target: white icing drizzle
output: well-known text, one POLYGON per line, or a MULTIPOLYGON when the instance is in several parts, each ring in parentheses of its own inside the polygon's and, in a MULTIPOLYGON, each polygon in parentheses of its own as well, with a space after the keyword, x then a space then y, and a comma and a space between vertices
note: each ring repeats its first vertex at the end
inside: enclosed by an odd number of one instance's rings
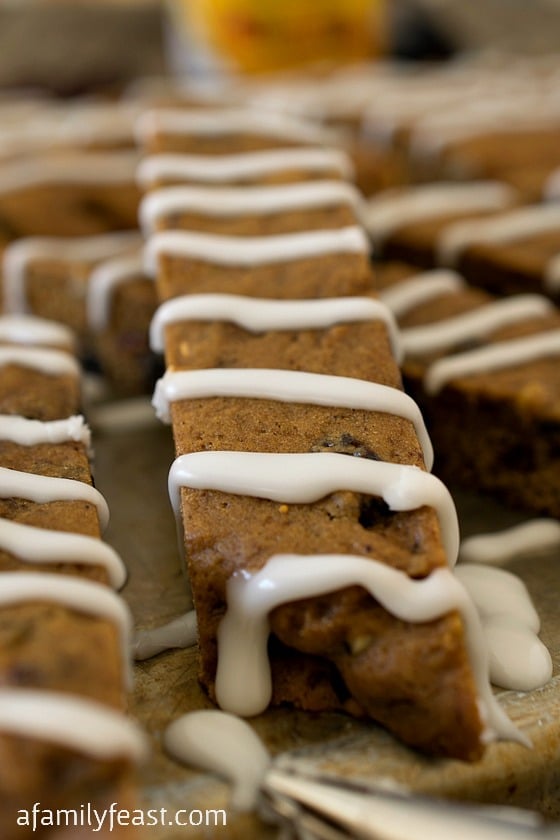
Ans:
POLYGON ((78 480, 39 475, 7 468, 0 466, 0 498, 18 498, 27 499, 40 504, 61 500, 66 501, 83 501, 95 506, 97 510, 100 526, 103 531, 107 527, 109 520, 109 511, 107 503, 102 495, 97 489, 90 485, 78 480))
POLYGON ((558 254, 549 261, 545 269, 543 279, 543 286, 548 292, 557 293, 560 291, 560 254, 558 254))
POLYGON ((197 259, 219 265, 248 267, 271 263, 286 262, 338 253, 351 253, 368 254, 368 243, 364 232, 358 225, 345 228, 256 237, 237 237, 178 230, 162 231, 151 236, 147 243, 144 254, 144 270, 150 276, 156 276, 158 267, 157 262, 160 255, 197 259))
POLYGON ((233 785, 230 804, 237 812, 255 810, 261 785, 271 762, 271 757, 261 740, 249 725, 235 716, 216 710, 200 710, 183 715, 168 726, 164 734, 164 743, 167 750, 173 757, 184 763, 192 765, 224 777, 233 785))
POLYGON ((163 625, 147 630, 137 631, 132 646, 133 657, 137 661, 143 661, 169 649, 193 647, 197 642, 197 618, 194 609, 178 617, 163 625))
POLYGON ((0 154, 19 154, 23 151, 27 154, 41 150, 102 142, 127 142, 132 145, 134 120, 139 114, 139 106, 121 102, 90 102, 73 98, 68 104, 57 102, 44 102, 39 109, 36 104, 33 113, 20 113, 20 119, 15 119, 11 125, 3 126, 3 135, 0 139, 0 154))
POLYGON ((440 109, 422 116, 415 124, 410 140, 411 154, 419 156, 438 155, 448 144, 459 143, 474 137, 508 131, 513 133, 545 128, 551 130, 559 125, 558 96, 541 96, 542 91, 533 90, 522 92, 517 91, 514 96, 484 98, 471 102, 468 107, 440 109))
POLYGON ((82 415, 75 415, 64 419, 51 421, 40 421, 12 415, 0 415, 0 440, 9 440, 20 445, 29 446, 46 443, 55 444, 71 441, 82 443, 90 452, 91 444, 91 432, 82 415))
POLYGON ((394 233, 405 226, 441 216, 479 211, 504 209, 513 202, 515 194, 513 188, 499 182, 487 181, 469 183, 443 182, 432 185, 410 187, 389 190, 368 201, 364 209, 364 224, 375 247, 379 248, 394 233))
POLYGON ((212 490, 267 499, 283 503, 306 504, 312 503, 336 491, 345 490, 382 497, 392 511, 412 510, 426 505, 434 508, 438 514, 444 547, 450 566, 456 562, 459 544, 457 514, 449 492, 443 483, 433 475, 415 466, 376 461, 331 452, 297 453, 286 454, 226 451, 204 451, 182 455, 176 458, 170 470, 168 484, 170 499, 177 518, 180 510, 180 487, 212 490))
POLYGON ((235 369, 219 368, 189 371, 167 371, 156 385, 153 401, 157 416, 164 422, 171 423, 170 402, 181 400, 219 396, 230 397, 243 397, 356 409, 389 413, 409 420, 414 426, 423 451, 427 469, 433 466, 433 449, 419 408, 411 398, 399 389, 372 382, 348 377, 317 374, 301 371, 270 369, 235 369))
POLYGON ((163 154, 148 156, 141 161, 137 171, 137 180, 140 186, 146 188, 155 183, 166 180, 223 183, 246 177, 256 177, 282 171, 296 170, 316 172, 338 171, 343 179, 351 180, 354 174, 351 160, 346 153, 338 149, 322 148, 300 148, 296 147, 217 156, 211 155, 163 154))
POLYGON ((245 716, 258 714, 269 704, 271 693, 271 678, 267 652, 269 631, 268 613, 278 605, 308 597, 318 596, 352 585, 362 585, 389 613, 406 622, 427 622, 458 609, 464 621, 466 640, 478 693, 485 740, 503 737, 526 742, 499 706, 490 689, 488 678, 488 666, 483 634, 475 607, 467 593, 452 571, 446 568, 437 569, 424 579, 414 580, 402 572, 372 559, 350 555, 310 555, 280 554, 272 557, 258 573, 251 575, 247 572, 232 575, 227 586, 227 611, 218 629, 218 665, 216 679, 216 694, 219 705, 228 711, 245 716))
POLYGON ((135 763, 145 760, 148 752, 147 739, 139 727, 121 713, 96 701, 72 695, 34 689, 15 689, 3 687, 0 693, 0 731, 10 733, 26 738, 34 738, 61 745, 66 748, 80 752, 102 761, 123 757, 135 763))
POLYGON ((137 120, 135 130, 138 141, 142 145, 147 143, 150 139, 160 134, 204 136, 225 136, 238 133, 269 137, 281 140, 297 141, 317 144, 338 145, 342 136, 341 132, 320 127, 314 122, 298 119, 282 113, 259 109, 232 109, 222 108, 215 110, 210 108, 198 109, 165 109, 161 108, 143 112, 137 120))
POLYGON ((12 554, 23 562, 47 564, 57 564, 70 563, 100 566, 106 570, 111 586, 115 589, 119 589, 124 585, 126 578, 126 569, 121 559, 112 547, 96 538, 74 533, 55 531, 22 524, 5 519, 0 519, 0 549, 12 554))
POLYGON ((136 230, 83 237, 25 237, 17 240, 8 246, 4 252, 2 260, 2 268, 4 287, 4 306, 6 311, 12 313, 21 313, 27 310, 27 303, 25 285, 26 276, 30 263, 36 260, 73 261, 94 262, 118 255, 139 247, 142 243, 142 238, 136 230))
POLYGON ((460 275, 453 271, 446 269, 436 269, 436 270, 420 273, 397 283, 380 291, 379 296, 380 300, 385 303, 397 318, 401 317, 417 307, 442 295, 456 292, 464 288, 464 280, 460 275))
POLYGON ((540 518, 531 520, 504 530, 495 533, 475 535, 463 540, 460 547, 460 560, 470 563, 503 564, 521 556, 560 548, 560 522, 553 519, 540 518))
POLYGON ((440 235, 436 247, 438 261, 445 265, 455 265, 463 252, 474 244, 498 244, 511 242, 552 231, 560 230, 560 206, 554 203, 519 208, 510 212, 486 218, 467 220, 453 223, 447 226, 440 235))
POLYGON ((494 684, 507 689, 521 691, 530 691, 545 685, 552 677, 552 664, 550 653, 537 636, 540 628, 540 621, 525 585, 517 576, 498 568, 476 564, 460 564, 454 572, 472 597, 480 616, 489 652, 490 678, 494 684))
POLYGON ((154 232, 159 219, 173 213, 193 213, 215 217, 232 217, 240 215, 274 214, 292 210, 303 210, 321 207, 348 205, 359 215, 362 208, 363 198, 355 186, 343 181, 322 181, 318 180, 301 183, 251 187, 215 187, 183 185, 163 187, 147 194, 140 203, 139 216, 141 228, 146 236, 154 232))
POLYGON ((233 323, 249 332, 260 333, 274 330, 327 329, 337 324, 381 320, 386 324, 395 358, 399 362, 402 357, 399 334, 394 318, 385 304, 373 298, 361 296, 304 300, 276 300, 229 294, 196 294, 176 297, 165 302, 157 309, 150 326, 150 346, 154 352, 161 353, 164 349, 164 329, 168 324, 185 321, 225 321, 233 323))
MULTIPOLYGON (((60 323, 30 315, 13 315, 0 315, 0 341, 8 343, 34 345, 52 345, 70 352, 74 352, 76 345, 75 335, 70 328, 60 323)), ((4 297, 7 292, 4 285, 4 297)))
POLYGON ((79 379, 81 371, 79 364, 75 358, 68 353, 64 351, 41 347, 0 346, 0 367, 15 365, 33 369, 52 376, 70 375, 79 379))
POLYGON ((0 165, 0 194, 54 184, 84 185, 108 183, 134 183, 139 157, 137 152, 125 151, 99 152, 88 151, 82 153, 74 152, 59 156, 34 156, 24 160, 11 160, 0 165))
POLYGON ((115 625, 119 636, 123 671, 128 689, 132 688, 133 678, 129 653, 132 622, 129 611, 123 599, 102 584, 69 576, 30 572, 14 572, 8 571, 1 574, 0 601, 0 608, 24 602, 46 602, 59 604, 81 613, 84 613, 107 620, 115 625))
POLYGON ((521 322, 533 317, 543 317, 552 313, 554 309, 553 303, 543 296, 533 294, 524 294, 494 301, 458 315, 422 325, 401 330, 401 340, 406 356, 413 356, 426 354, 452 347, 460 342, 483 337, 502 327, 521 322))
POLYGON ((462 377, 507 368, 560 354, 560 330, 549 330, 549 331, 488 345, 470 351, 439 359, 430 366, 424 377, 424 388, 430 394, 434 394, 441 390, 448 381, 462 377))
POLYGON ((86 292, 86 316, 89 327, 96 332, 100 332, 106 328, 109 323, 111 300, 117 287, 143 275, 143 261, 141 253, 105 261, 97 265, 90 274, 86 292))

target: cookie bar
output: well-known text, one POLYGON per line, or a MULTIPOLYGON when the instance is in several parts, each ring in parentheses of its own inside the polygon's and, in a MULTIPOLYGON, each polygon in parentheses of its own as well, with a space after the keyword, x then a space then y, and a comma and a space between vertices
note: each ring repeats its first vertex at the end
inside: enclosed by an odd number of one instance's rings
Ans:
POLYGON ((111 258, 98 263, 89 274, 86 293, 85 308, 87 323, 87 333, 90 338, 92 354, 103 373, 119 394, 136 394, 145 393, 151 389, 159 371, 158 363, 150 349, 148 338, 149 326, 157 305, 157 297, 153 280, 144 273, 142 252, 136 252, 130 255, 111 258))
POLYGON ((317 180, 309 183, 247 187, 205 187, 186 185, 165 187, 152 191, 141 202, 139 214, 140 222, 145 235, 164 229, 210 232, 214 234, 262 236, 324 229, 350 227, 358 222, 362 204, 361 194, 353 185, 340 181, 317 180))
POLYGON ((473 284, 480 286, 497 295, 508 295, 529 292, 544 293, 557 302, 560 298, 560 209, 553 201, 548 204, 531 205, 499 214, 492 219, 452 224, 441 232, 438 249, 440 264, 456 268, 473 284))
POLYGON ((143 274, 140 256, 141 236, 136 230, 86 237, 30 237, 18 239, 5 250, 2 264, 4 284, 4 311, 11 313, 30 312, 69 325, 79 337, 81 356, 94 361, 118 392, 126 393, 147 391, 153 382, 153 358, 147 343, 148 327, 156 305, 154 284, 143 274))
POLYGON ((437 474, 447 481, 494 494, 511 505, 560 517, 560 463, 558 457, 560 426, 558 355, 560 351, 560 318, 553 304, 542 296, 531 293, 498 300, 482 290, 469 286, 454 272, 442 270, 415 275, 410 267, 388 264, 377 269, 380 295, 398 318, 405 354, 403 373, 407 390, 421 406, 435 444, 437 474))
POLYGON ((4 126, 0 143, 0 159, 15 160, 19 157, 51 151, 69 152, 83 150, 98 151, 134 147, 134 124, 140 112, 140 104, 124 101, 92 101, 73 98, 70 102, 58 100, 28 98, 9 105, 0 106, 0 117, 4 126))
POLYGON ((337 131, 325 129, 315 123, 276 112, 254 108, 214 109, 169 109, 161 108, 147 111, 141 115, 136 126, 138 144, 144 151, 151 154, 168 153, 180 153, 198 155, 220 155, 263 150, 293 148, 309 146, 325 146, 330 147, 339 145, 340 135, 337 131))
POLYGON ((85 236, 120 230, 130 230, 136 226, 139 194, 134 178, 138 157, 136 151, 73 151, 63 154, 37 154, 2 163, 0 167, 0 249, 21 236, 85 236))
POLYGON ((264 236, 239 237, 175 230, 157 232, 148 241, 145 254, 145 269, 148 275, 157 277, 160 300, 184 294, 225 293, 259 295, 272 298, 298 298, 331 297, 343 288, 345 294, 360 294, 371 289, 372 278, 367 240, 361 228, 355 225, 344 228, 264 236))
POLYGON ((131 802, 130 767, 145 754, 144 739, 124 714, 129 673, 127 642, 130 620, 122 601, 110 590, 122 586, 126 574, 121 559, 99 539, 108 514, 104 499, 92 485, 89 458, 89 431, 79 414, 79 367, 68 349, 68 332, 63 326, 28 317, 8 318, 0 318, 0 649, 0 822, 3 838, 27 836, 29 832, 17 820, 20 811, 39 801, 49 808, 78 808, 88 800, 95 807, 105 807, 119 795, 131 802))
POLYGON ((493 181, 484 181, 461 184, 448 181, 425 185, 397 188, 382 193, 367 201, 364 211, 364 223, 370 237, 374 258, 401 260, 421 267, 430 268, 437 264, 437 251, 440 236, 447 226, 456 221, 492 215, 515 205, 517 196, 513 189, 507 185, 493 181))
POLYGON ((484 728, 477 704, 482 695, 499 730, 504 722, 471 659, 469 618, 454 595, 455 580, 448 568, 457 547, 455 511, 446 489, 424 469, 432 454, 417 408, 400 390, 397 338, 389 312, 370 296, 371 280, 367 241, 360 227, 349 227, 242 236, 173 229, 153 232, 146 249, 147 270, 155 276, 162 303, 151 326, 152 346, 165 354, 168 371, 156 387, 155 402, 159 415, 172 421, 177 455, 170 473, 170 494, 184 527, 186 555, 198 623, 202 681, 213 699, 230 711, 248 716, 263 711, 270 702, 312 710, 342 710, 377 720, 409 744, 432 753, 473 759, 481 755, 484 728), (268 633, 239 643, 237 608, 251 622, 234 593, 242 580, 255 580, 279 564, 290 570, 294 563, 313 579, 333 561, 339 568, 337 584, 296 586, 270 608, 270 676, 265 662, 268 633), (401 612, 382 597, 378 575, 405 585, 405 581, 445 578, 446 597, 439 611, 428 608, 420 625, 416 610, 401 612), (241 679, 242 694, 235 690, 233 674, 258 643, 260 668, 250 662, 241 679), (395 502, 396 482, 402 482, 403 496, 395 502), (357 578, 345 572, 357 562, 357 578))
POLYGON ((292 148, 268 149, 219 155, 174 153, 165 151, 145 156, 137 168, 137 179, 141 189, 145 190, 184 183, 211 186, 234 186, 262 184, 288 183, 318 179, 325 180, 343 179, 351 181, 353 174, 353 164, 348 155, 340 149, 301 146, 292 148))
MULTIPOLYGON (((65 323, 73 328, 79 336, 81 357, 99 366, 118 392, 131 393, 149 390, 153 384, 152 358, 147 345, 147 328, 155 307, 154 289, 138 267, 133 274, 119 266, 117 282, 108 284, 119 291, 105 297, 105 304, 97 303, 97 310, 105 312, 103 326, 92 328, 88 312, 89 278, 101 262, 112 258, 130 256, 141 247, 142 238, 136 227, 140 193, 134 179, 138 156, 135 151, 70 151, 63 153, 28 156, 0 166, 0 238, 3 242, 2 275, 3 311, 10 313, 30 312, 65 323)), ((94 290, 90 294, 100 301, 104 293, 94 290)), ((87 131, 87 120, 81 131, 87 131)), ((108 288, 102 278, 101 287, 108 288)))

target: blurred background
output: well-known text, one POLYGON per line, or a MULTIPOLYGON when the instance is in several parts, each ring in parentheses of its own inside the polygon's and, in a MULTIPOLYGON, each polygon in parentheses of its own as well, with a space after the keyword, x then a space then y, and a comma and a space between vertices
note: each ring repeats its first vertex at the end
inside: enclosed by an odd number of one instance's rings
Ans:
POLYGON ((159 0, 0 0, 0 88, 41 88, 61 95, 82 94, 94 90, 116 90, 139 77, 179 74, 214 83, 235 74, 269 73, 305 64, 355 62, 382 56, 427 60, 444 59, 453 54, 481 50, 512 50, 518 53, 556 52, 560 46, 560 0, 348 0, 159 0))

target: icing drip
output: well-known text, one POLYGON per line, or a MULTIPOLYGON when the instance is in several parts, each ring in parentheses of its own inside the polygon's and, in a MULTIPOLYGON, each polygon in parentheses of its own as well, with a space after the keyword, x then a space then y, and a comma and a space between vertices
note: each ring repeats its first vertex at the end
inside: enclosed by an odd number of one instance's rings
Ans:
POLYGON ((134 183, 135 171, 138 164, 138 153, 129 151, 97 152, 90 151, 82 153, 73 152, 60 156, 50 156, 31 157, 27 161, 12 160, 0 165, 0 193, 8 193, 44 185, 63 184, 134 183))
POLYGON ((42 347, 28 347, 0 346, 0 366, 15 365, 36 370, 48 375, 57 376, 69 375, 79 379, 80 373, 80 367, 75 358, 66 352, 42 347))
POLYGON ((90 454, 91 442, 91 433, 82 415, 71 416, 65 419, 50 421, 40 421, 12 415, 0 415, 0 440, 9 440, 23 446, 32 446, 44 443, 56 444, 71 441, 82 443, 90 454))
POLYGON ((453 271, 445 269, 435 269, 437 270, 417 274, 379 292, 380 301, 384 302, 397 318, 401 317, 417 307, 447 293, 454 293, 464 288, 464 280, 460 275, 453 271))
POLYGON ((455 265, 463 252, 474 244, 497 244, 506 243, 560 229, 560 208, 557 204, 551 203, 520 208, 504 214, 487 218, 461 221, 447 226, 441 234, 436 248, 439 262, 445 265, 455 265))
POLYGON ((359 214, 363 199, 355 186, 341 181, 311 181, 296 184, 250 187, 217 187, 175 186, 163 187, 147 194, 141 202, 139 213, 140 224, 145 236, 153 233, 160 218, 175 213, 194 213, 206 216, 231 217, 241 215, 274 214, 283 212, 333 206, 349 205, 359 214))
POLYGON ((271 762, 271 757, 260 739, 249 725, 235 716, 216 710, 201 710, 184 715, 170 724, 164 734, 165 747, 172 756, 182 762, 193 765, 225 777, 233 786, 230 804, 237 811, 250 811, 256 807, 261 785, 271 762))
POLYGON ((546 332, 492 344, 467 352, 440 359, 430 366, 424 378, 424 388, 430 394, 434 394, 441 390, 448 381, 463 377, 511 367, 560 354, 560 330, 551 330, 546 332))
POLYGON ((198 181, 218 184, 245 177, 252 177, 296 169, 304 172, 337 170, 343 179, 350 180, 353 176, 353 165, 348 155, 338 149, 318 148, 287 148, 217 156, 210 155, 162 154, 145 157, 141 162, 137 171, 137 182, 144 188, 163 180, 198 181))
POLYGON ((219 396, 242 397, 350 408, 394 414, 413 423, 424 453, 427 470, 433 466, 433 449, 419 409, 415 402, 402 391, 376 383, 347 377, 316 374, 300 371, 260 369, 233 369, 221 368, 190 371, 168 371, 156 385, 153 402, 158 418, 167 423, 171 422, 169 404, 173 401, 219 396))
POLYGON ((532 317, 543 317, 554 312, 554 307, 548 299, 539 295, 525 294, 492 302, 456 316, 425 325, 401 330, 401 341, 406 355, 413 356, 427 354, 447 349, 461 342, 482 337, 502 327, 524 321, 532 317))
POLYGON ((218 666, 216 678, 216 694, 219 705, 228 711, 245 716, 258 714, 268 706, 271 695, 271 680, 267 649, 269 632, 268 613, 278 605, 303 598, 322 595, 352 585, 362 585, 389 613, 406 622, 429 622, 454 610, 459 611, 463 619, 467 644, 480 701, 486 740, 503 737, 524 742, 524 738, 508 719, 493 696, 488 681, 488 665, 483 634, 475 607, 464 588, 449 569, 437 569, 424 579, 414 581, 404 573, 372 559, 349 555, 317 555, 311 556, 280 554, 272 557, 257 574, 234 574, 227 585, 228 609, 218 629, 218 666))
POLYGON ((143 260, 141 254, 136 254, 102 262, 94 268, 89 277, 86 294, 86 316, 89 327, 94 331, 100 332, 109 326, 110 307, 113 293, 117 287, 134 279, 139 276, 143 276, 143 260))
MULTIPOLYGON (((5 315, 0 317, 0 342, 28 345, 52 345, 70 352, 74 352, 76 343, 75 336, 71 329, 62 324, 30 315, 5 315)), ((4 274, 4 301, 6 306, 6 278, 4 274)))
POLYGON ((544 686, 552 677, 552 661, 549 653, 538 637, 540 622, 525 585, 518 577, 504 570, 482 565, 460 564, 454 572, 472 597, 480 616, 489 652, 490 676, 493 683, 503 688, 520 691, 528 691, 544 686))
POLYGON ((192 610, 161 626, 137 632, 132 647, 133 656, 136 661, 146 660, 166 650, 176 648, 186 648, 194 646, 197 642, 197 620, 195 611, 192 610))
POLYGON ((131 619, 129 611, 122 599, 105 586, 97 583, 68 576, 29 572, 9 572, 2 572, 0 592, 0 606, 3 607, 24 602, 46 602, 59 604, 81 613, 92 615, 107 620, 116 626, 120 640, 122 665, 128 689, 132 687, 133 679, 129 653, 131 629, 131 619))
POLYGON ((350 253, 367 254, 368 248, 364 231, 358 225, 345 228, 256 237, 239 237, 175 230, 158 232, 149 239, 144 252, 144 270, 150 276, 157 275, 157 262, 160 255, 188 258, 209 262, 213 264, 250 267, 255 265, 286 262, 338 253, 350 253))
POLYGON ((527 554, 549 551, 560 548, 560 524, 557 520, 541 518, 529 521, 500 532, 473 536, 463 540, 460 549, 460 559, 470 563, 502 564, 527 554))
POLYGON ((141 729, 121 713, 90 699, 65 694, 34 689, 15 689, 3 687, 0 693, 0 731, 26 738, 35 738, 86 754, 100 761, 116 759, 123 757, 135 763, 145 760, 148 752, 147 741, 141 729))
POLYGON ((233 494, 254 496, 284 503, 310 504, 340 489, 382 497, 392 511, 412 510, 426 505, 434 508, 438 514, 444 547, 450 566, 456 562, 459 544, 457 514, 448 490, 438 478, 416 467, 357 458, 337 453, 318 453, 288 454, 223 451, 204 451, 178 456, 170 469, 168 483, 170 499, 177 518, 179 517, 181 487, 219 491, 233 494))
POLYGON ((139 247, 142 243, 142 238, 136 230, 83 237, 25 237, 17 240, 7 247, 3 255, 2 266, 4 282, 4 308, 11 313, 21 313, 27 311, 26 286, 26 274, 30 263, 36 260, 71 261, 80 261, 91 263, 118 255, 139 247))
POLYGON ((152 138, 160 134, 170 134, 202 136, 225 136, 236 133, 321 144, 338 145, 341 138, 341 132, 320 127, 314 122, 294 118, 282 113, 259 109, 181 109, 162 109, 143 112, 136 122, 136 134, 139 144, 144 145, 152 138))
POLYGON ((0 519, 0 548, 24 562, 56 565, 67 563, 91 565, 103 567, 107 572, 111 586, 115 589, 119 589, 124 585, 126 578, 126 569, 119 555, 107 544, 96 538, 73 533, 54 531, 13 522, 5 519, 0 519))
POLYGON ((250 332, 259 333, 275 330, 326 329, 337 324, 381 320, 385 322, 389 333, 394 356, 399 361, 402 356, 398 331, 393 315, 384 303, 372 298, 359 296, 310 300, 274 300, 227 294, 199 294, 179 296, 164 302, 156 311, 150 327, 150 346, 153 351, 160 353, 164 351, 164 329, 168 324, 185 321, 225 321, 233 323, 250 332))
POLYGON ((107 503, 101 493, 92 486, 81 481, 70 479, 33 474, 3 467, 0 467, 0 498, 16 498, 27 499, 40 504, 56 501, 83 501, 96 507, 101 529, 105 530, 109 521, 109 511, 107 503))
POLYGON ((448 182, 389 190, 368 201, 364 210, 365 226, 375 247, 380 248, 388 238, 403 227, 437 217, 471 212, 503 209, 513 202, 515 195, 513 188, 499 182, 482 181, 465 184, 448 182))

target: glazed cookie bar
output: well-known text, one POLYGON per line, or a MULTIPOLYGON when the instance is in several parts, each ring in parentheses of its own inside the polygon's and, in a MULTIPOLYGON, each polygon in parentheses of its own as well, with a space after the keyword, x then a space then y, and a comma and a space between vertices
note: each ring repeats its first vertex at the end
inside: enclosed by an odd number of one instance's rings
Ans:
POLYGON ((276 235, 238 237, 178 230, 161 231, 149 238, 145 254, 145 269, 149 276, 157 276, 158 292, 161 300, 185 294, 224 293, 259 295, 272 298, 301 298, 330 297, 343 291, 346 295, 361 294, 370 290, 372 279, 367 240, 361 227, 354 225, 337 229, 310 231, 276 235))
POLYGON ((0 248, 23 236, 85 236, 120 230, 128 230, 136 226, 139 192, 135 182, 135 173, 138 157, 134 150, 114 151, 73 151, 63 154, 33 154, 0 164, 0 248))
POLYGON ((480 286, 497 295, 508 295, 526 292, 537 292, 545 294, 557 302, 560 298, 560 209, 554 201, 546 204, 522 207, 484 220, 452 224, 441 232, 438 251, 440 264, 458 269, 470 283, 480 286))
POLYGON ((29 317, 0 317, 0 619, 0 822, 3 838, 29 836, 30 828, 16 818, 35 801, 49 808, 78 808, 85 802, 95 803, 92 807, 107 807, 117 796, 132 802, 130 767, 145 754, 144 738, 124 713, 130 681, 128 642, 130 618, 124 604, 112 590, 121 588, 127 575, 121 560, 99 537, 109 518, 105 500, 92 485, 89 430, 78 412, 80 404, 79 368, 69 348, 68 330, 60 325, 29 317))
POLYGON ((168 371, 158 384, 154 400, 159 416, 172 422, 177 456, 168 479, 172 501, 184 530, 186 557, 198 623, 201 682, 224 709, 247 717, 283 702, 310 711, 341 710, 375 719, 407 743, 430 753, 473 759, 481 755, 486 732, 479 709, 487 709, 491 728, 511 734, 511 728, 495 705, 474 654, 470 608, 450 569, 457 547, 456 517, 449 493, 424 467, 431 464, 432 451, 417 408, 400 390, 398 339, 390 313, 368 294, 371 284, 367 241, 359 226, 259 236, 229 236, 186 230, 158 231, 148 241, 146 258, 163 300, 151 326, 152 347, 165 353, 168 371), (416 585, 441 579, 446 594, 438 609, 415 598, 416 585), (273 576, 278 595, 265 604, 253 591, 261 577, 273 576), (401 586, 410 588, 411 610, 400 611, 401 586))
POLYGON ((165 335, 168 358, 177 362, 181 343, 193 338, 193 347, 212 348, 202 362, 196 357, 170 369, 156 389, 155 404, 161 416, 172 420, 178 457, 170 472, 170 490, 177 514, 182 511, 188 567, 198 620, 202 681, 221 706, 240 715, 253 715, 271 703, 288 703, 307 710, 341 709, 374 718, 411 745, 432 752, 471 759, 481 754, 481 731, 470 659, 464 648, 463 626, 447 600, 439 618, 418 626, 413 610, 405 615, 395 606, 402 595, 389 602, 365 582, 369 572, 400 582, 450 575, 447 568, 456 546, 453 506, 444 488, 422 468, 432 458, 418 411, 401 391, 387 330, 390 321, 376 300, 361 297, 311 301, 224 299, 219 294, 168 301, 161 311, 177 307, 183 320, 156 317, 153 342, 165 335), (242 661, 260 636, 240 637, 237 622, 270 609, 272 679, 248 666, 241 696, 235 689, 242 661), (242 593, 242 581, 270 574, 290 577, 293 585, 267 608, 253 593, 242 593), (316 584, 321 566, 337 569, 329 583, 316 584), (370 352, 355 360, 354 347, 365 342, 370 352), (392 495, 397 481, 404 492, 397 504, 392 495))
POLYGON ((454 272, 443 269, 416 275, 411 267, 387 264, 378 266, 377 277, 380 296, 393 311, 400 324, 405 357, 403 371, 406 387, 422 408, 436 450, 436 471, 445 480, 493 494, 513 505, 556 517, 560 516, 560 463, 557 456, 560 421, 558 358, 560 351, 560 316, 549 299, 533 293, 498 299, 468 284, 454 272))
POLYGON ((141 202, 139 214, 142 229, 147 236, 158 230, 179 230, 209 232, 214 234, 262 236, 325 229, 336 229, 357 224, 363 202, 359 191, 347 182, 318 180, 310 182, 269 186, 209 187, 186 185, 164 187, 150 192, 141 202))
POLYGON ((117 391, 132 393, 148 389, 153 382, 153 358, 147 343, 148 326, 156 306, 154 283, 143 274, 141 255, 142 238, 138 231, 123 231, 84 237, 29 237, 18 239, 5 249, 2 265, 4 284, 4 310, 12 314, 29 312, 56 320, 71 327, 79 337, 81 356, 96 363, 117 391))
POLYGON ((123 101, 97 101, 75 98, 68 102, 60 100, 21 98, 16 102, 0 105, 0 118, 3 128, 0 144, 0 159, 15 160, 19 157, 51 151, 69 152, 83 150, 96 151, 134 147, 134 123, 140 112, 139 103, 123 101))
POLYGON ((137 180, 143 191, 178 184, 198 184, 206 186, 234 186, 262 184, 288 183, 301 181, 342 179, 351 181, 354 171, 352 161, 344 151, 334 148, 297 146, 292 148, 277 148, 258 150, 251 152, 225 153, 219 155, 175 153, 168 151, 148 155, 141 160, 137 172, 137 180))
POLYGON ((256 108, 208 109, 161 109, 147 110, 139 119, 136 127, 138 143, 144 151, 151 154, 168 153, 179 153, 198 155, 220 155, 263 150, 293 148, 309 146, 337 147, 342 136, 334 130, 327 130, 315 123, 276 112, 256 108))
POLYGON ((456 183, 448 181, 424 185, 403 187, 383 192, 368 200, 364 209, 364 224, 370 238, 374 258, 401 260, 429 269, 437 264, 437 253, 441 235, 449 225, 460 220, 490 216, 514 206, 518 196, 510 186, 494 181, 483 181, 467 183, 456 183))

